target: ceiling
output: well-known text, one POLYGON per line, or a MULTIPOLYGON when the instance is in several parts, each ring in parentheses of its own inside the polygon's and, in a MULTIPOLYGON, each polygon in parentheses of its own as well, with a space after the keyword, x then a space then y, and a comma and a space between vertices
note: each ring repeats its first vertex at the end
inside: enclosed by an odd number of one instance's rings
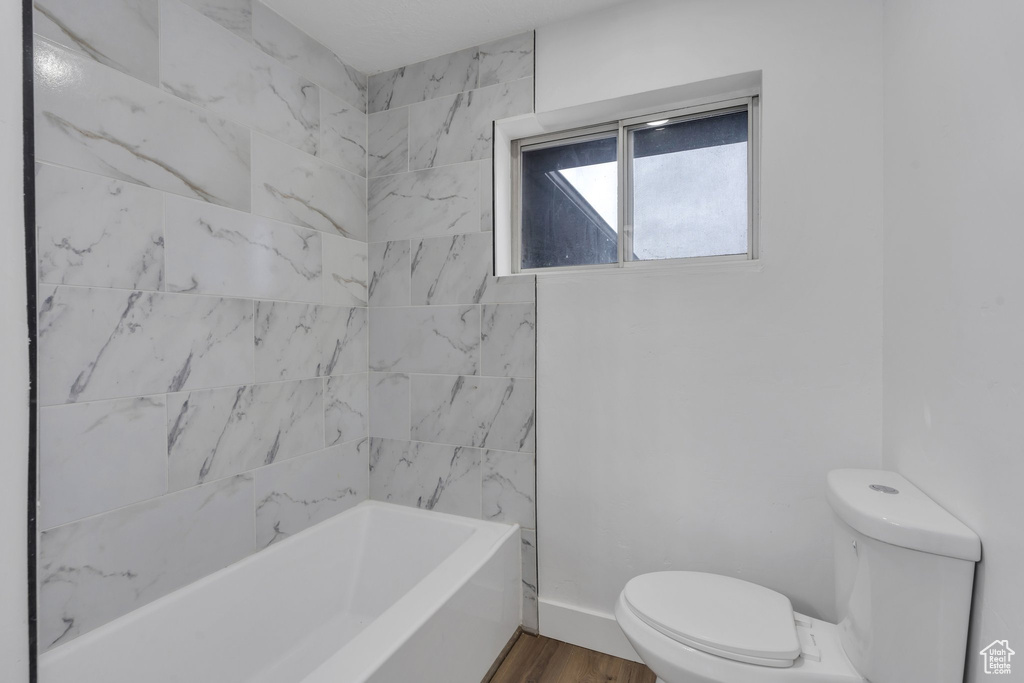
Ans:
POLYGON ((331 49, 350 65, 368 74, 381 72, 528 30, 566 18, 630 0, 263 0, 265 4, 331 49))

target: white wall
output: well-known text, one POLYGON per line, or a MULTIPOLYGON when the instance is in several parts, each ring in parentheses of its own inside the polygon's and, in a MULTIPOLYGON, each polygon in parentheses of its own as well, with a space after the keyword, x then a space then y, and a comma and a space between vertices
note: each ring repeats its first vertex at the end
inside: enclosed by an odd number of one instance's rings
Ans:
POLYGON ((978 651, 994 640, 1007 638, 1019 654, 1024 642, 1024 544, 1021 486, 1024 481, 1024 320, 1024 233, 1020 207, 1024 135, 1019 116, 1024 107, 1024 44, 1020 39, 1024 6, 1019 0, 991 0, 981 3, 945 0, 890 0, 885 10, 885 130, 884 465, 905 475, 981 535, 984 558, 977 571, 967 681, 982 681, 978 651))
POLYGON ((27 353, 26 292, 22 182, 22 147, 21 2, 2 2, 0 6, 0 90, 4 95, 0 100, 0 360, 0 433, 4 434, 0 446, 0 670, 3 680, 18 683, 28 680, 26 532, 29 370, 27 353))
POLYGON ((830 518, 824 495, 826 471, 839 467, 878 467, 881 459, 882 78, 880 2, 819 2, 815 0, 697 0, 689 2, 639 2, 540 29, 537 34, 537 112, 750 71, 763 70, 761 267, 675 269, 640 275, 619 272, 538 278, 538 508, 541 632, 607 651, 630 654, 609 616, 623 583, 636 574, 667 568, 713 571, 753 580, 788 594, 799 611, 827 618, 833 617, 830 518))

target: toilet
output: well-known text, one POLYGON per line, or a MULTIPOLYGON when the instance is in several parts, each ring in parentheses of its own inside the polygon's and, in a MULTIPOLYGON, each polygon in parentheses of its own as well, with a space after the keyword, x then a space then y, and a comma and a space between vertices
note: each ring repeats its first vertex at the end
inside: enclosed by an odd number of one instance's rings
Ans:
POLYGON ((978 536, 899 474, 885 471, 848 469, 831 471, 827 478, 827 498, 833 512, 837 625, 794 612, 789 598, 771 589, 733 577, 699 572, 669 571, 640 575, 627 582, 615 606, 615 616, 624 634, 661 683, 958 683, 962 682, 975 563, 980 560, 981 546, 978 536))

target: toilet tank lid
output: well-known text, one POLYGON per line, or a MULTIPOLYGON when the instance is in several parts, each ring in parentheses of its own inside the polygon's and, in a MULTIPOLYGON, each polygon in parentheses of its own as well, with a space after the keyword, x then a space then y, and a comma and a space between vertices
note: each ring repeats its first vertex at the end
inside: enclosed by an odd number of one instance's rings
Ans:
POLYGON ((980 539, 974 532, 898 473, 881 470, 844 469, 828 472, 827 499, 835 513, 852 528, 866 536, 897 546, 948 557, 977 562, 981 555, 980 539))

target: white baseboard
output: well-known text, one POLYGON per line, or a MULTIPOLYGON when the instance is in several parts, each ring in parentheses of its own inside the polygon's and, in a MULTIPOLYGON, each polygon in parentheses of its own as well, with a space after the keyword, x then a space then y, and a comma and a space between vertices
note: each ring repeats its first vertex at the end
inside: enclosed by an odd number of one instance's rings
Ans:
POLYGON ((539 622, 541 635, 624 659, 640 662, 641 660, 621 631, 613 615, 601 613, 579 607, 543 599, 539 599, 539 622))

